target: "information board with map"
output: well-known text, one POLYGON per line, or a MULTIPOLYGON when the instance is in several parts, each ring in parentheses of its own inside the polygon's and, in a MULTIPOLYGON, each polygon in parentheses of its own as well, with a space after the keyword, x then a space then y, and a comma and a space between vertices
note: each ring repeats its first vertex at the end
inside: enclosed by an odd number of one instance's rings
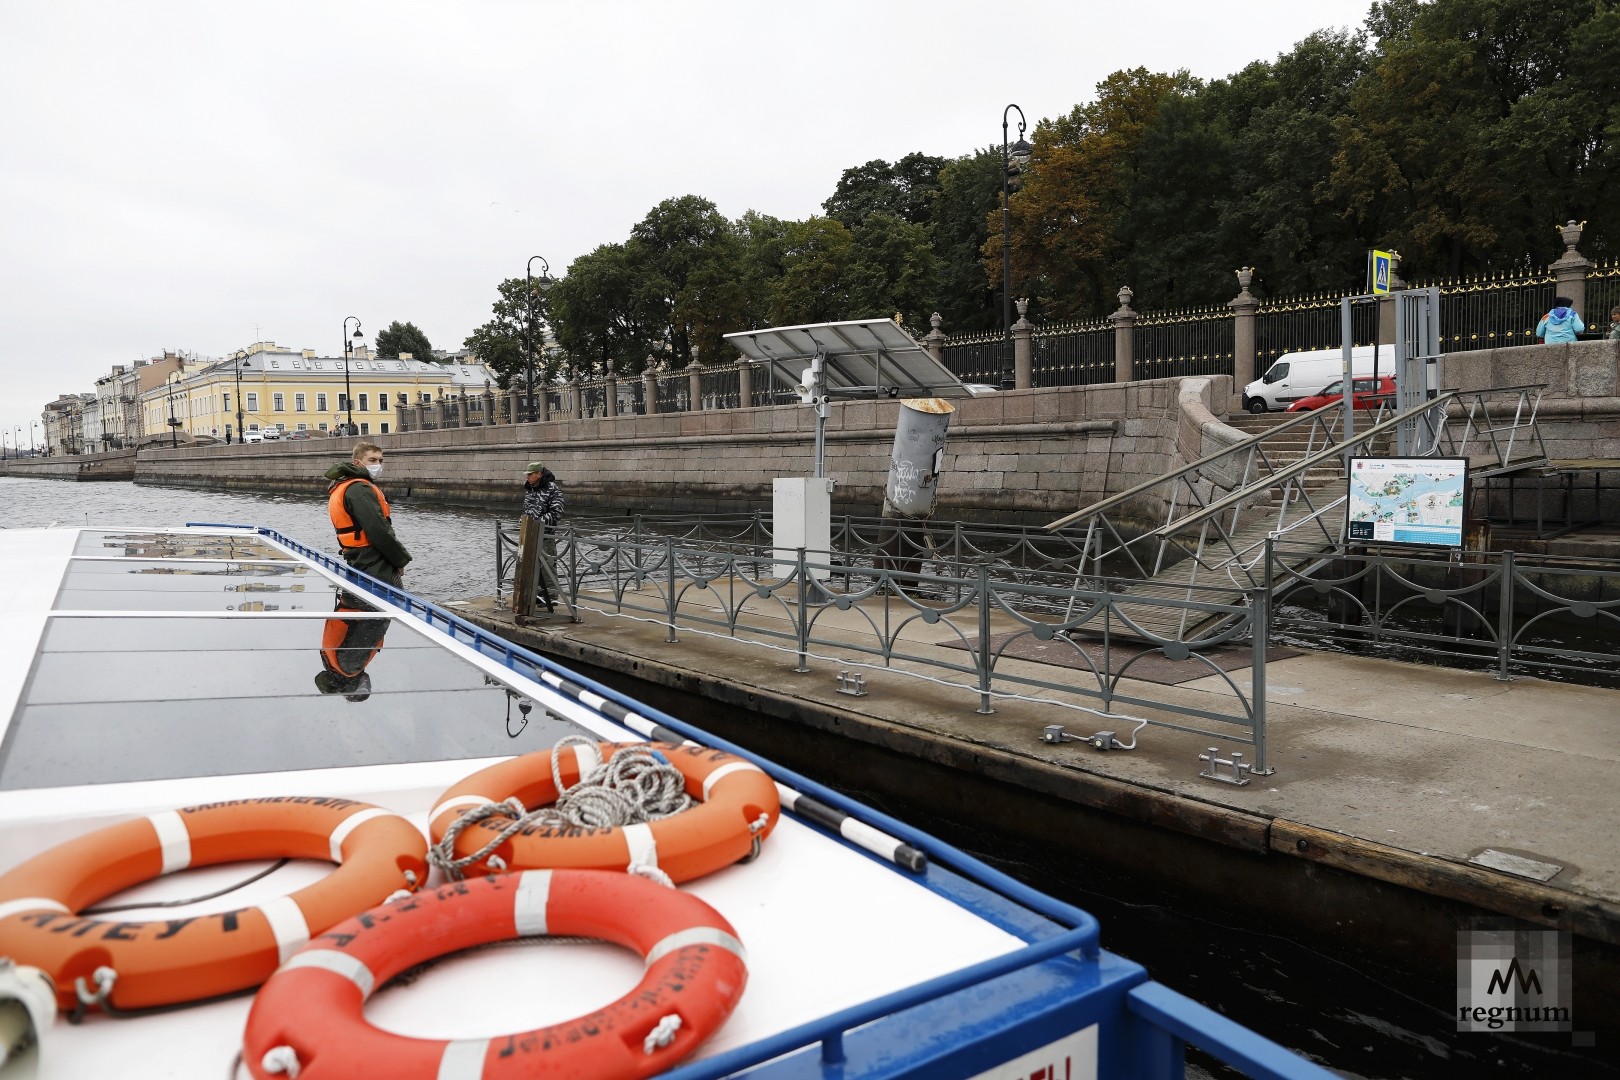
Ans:
POLYGON ((1462 547, 1466 502, 1467 460, 1444 458, 1352 458, 1349 467, 1346 541, 1462 547))

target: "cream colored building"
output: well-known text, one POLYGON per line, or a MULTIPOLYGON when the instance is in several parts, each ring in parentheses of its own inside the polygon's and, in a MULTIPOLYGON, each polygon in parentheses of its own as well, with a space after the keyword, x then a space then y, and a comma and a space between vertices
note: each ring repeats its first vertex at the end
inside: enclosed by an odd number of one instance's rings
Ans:
MULTIPOLYGON (((359 435, 389 434, 397 428, 396 410, 399 405, 426 403, 448 394, 482 392, 496 376, 480 364, 436 364, 410 358, 376 358, 363 346, 347 360, 347 377, 344 358, 318 357, 313 350, 293 350, 260 341, 222 361, 185 370, 176 382, 174 406, 181 434, 237 440, 239 431, 262 432, 267 429, 337 433, 351 419, 359 435), (353 396, 352 412, 346 394, 353 396)), ((145 394, 147 430, 167 430, 169 404, 163 385, 145 394)))

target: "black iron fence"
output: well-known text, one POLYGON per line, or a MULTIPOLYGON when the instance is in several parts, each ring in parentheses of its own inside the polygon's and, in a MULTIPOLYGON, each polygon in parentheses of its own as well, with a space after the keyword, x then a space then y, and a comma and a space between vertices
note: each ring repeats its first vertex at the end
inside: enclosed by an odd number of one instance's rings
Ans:
MULTIPOLYGON (((1552 305, 1558 286, 1551 272, 1526 268, 1512 272, 1433 281, 1412 286, 1440 289, 1441 350, 1446 352, 1535 343, 1534 326, 1552 305)), ((1230 309, 1219 307, 1138 315, 1134 320, 1133 379, 1234 373, 1236 316, 1230 309)), ((1031 334, 1032 382, 1035 387, 1114 382, 1116 338, 1113 326, 1103 319, 1039 325, 1031 334)), ((1274 298, 1259 305, 1255 318, 1255 370, 1260 373, 1284 353, 1339 348, 1342 343, 1342 296, 1329 294, 1274 298)), ((963 381, 999 384, 1013 373, 1013 350, 1001 331, 949 337, 942 348, 945 366, 963 381)), ((1592 265, 1586 276, 1586 298, 1582 312, 1591 338, 1608 332, 1610 309, 1620 303, 1620 261, 1592 265)), ((1372 345, 1380 339, 1379 306, 1368 302, 1352 307, 1352 345, 1372 345)))

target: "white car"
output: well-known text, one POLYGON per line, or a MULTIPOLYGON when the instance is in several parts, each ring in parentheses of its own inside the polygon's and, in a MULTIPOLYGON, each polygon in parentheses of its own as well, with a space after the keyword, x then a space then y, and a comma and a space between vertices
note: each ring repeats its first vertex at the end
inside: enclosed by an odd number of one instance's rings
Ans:
POLYGON ((256 429, 245 431, 242 436, 243 443, 258 443, 264 440, 264 433, 259 430, 256 429))
POLYGON ((281 430, 277 428, 272 427, 263 429, 262 434, 263 439, 268 440, 279 440, 282 436, 281 430))

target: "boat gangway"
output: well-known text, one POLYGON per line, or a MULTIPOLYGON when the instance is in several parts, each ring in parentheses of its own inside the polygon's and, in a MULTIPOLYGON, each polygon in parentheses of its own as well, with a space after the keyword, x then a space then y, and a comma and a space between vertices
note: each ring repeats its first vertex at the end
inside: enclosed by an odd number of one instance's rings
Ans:
POLYGON ((1120 605, 1110 632, 1156 642, 1197 640, 1219 630, 1219 620, 1190 602, 1242 604, 1246 591, 1266 586, 1265 544, 1268 538, 1288 540, 1289 569, 1300 570, 1342 548, 1347 498, 1346 465, 1353 456, 1382 456, 1404 429, 1405 457, 1467 458, 1472 479, 1508 474, 1547 463, 1547 452, 1535 420, 1544 386, 1528 385, 1473 391, 1446 390, 1403 412, 1395 412, 1388 399, 1346 418, 1344 401, 1274 423, 1262 420, 1260 432, 1245 433, 1232 424, 1206 425, 1204 438, 1228 444, 1180 468, 1049 523, 1048 530, 1082 530, 1081 574, 1129 579, 1128 593, 1171 600, 1171 604, 1120 605), (1356 423, 1370 412, 1370 425, 1356 423))

